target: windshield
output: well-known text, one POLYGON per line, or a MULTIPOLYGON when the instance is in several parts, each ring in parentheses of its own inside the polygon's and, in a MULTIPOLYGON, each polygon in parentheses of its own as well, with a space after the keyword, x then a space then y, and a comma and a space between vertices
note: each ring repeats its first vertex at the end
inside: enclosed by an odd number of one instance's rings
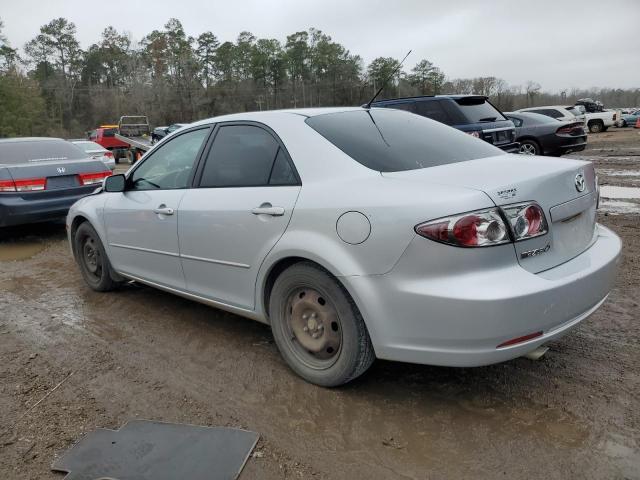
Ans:
POLYGON ((500 121, 507 120, 504 116, 483 97, 462 97, 455 100, 469 123, 500 121))
POLYGON ((67 141, 55 139, 49 140, 19 141, 0 142, 0 164, 15 164, 37 162, 73 160, 86 158, 84 152, 67 141))
POLYGON ((504 152, 488 143, 440 123, 421 116, 393 109, 375 108, 368 110, 362 110, 325 114, 307 118, 306 123, 338 148, 358 162, 371 169, 383 172, 388 172, 418 169, 482 158, 504 154, 504 152))

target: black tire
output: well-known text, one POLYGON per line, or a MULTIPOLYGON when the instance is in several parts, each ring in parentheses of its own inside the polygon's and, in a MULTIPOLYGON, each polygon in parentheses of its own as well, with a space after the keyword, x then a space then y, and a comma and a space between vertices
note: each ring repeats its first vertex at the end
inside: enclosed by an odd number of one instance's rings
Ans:
POLYGON ((598 133, 602 132, 604 128, 604 124, 600 121, 594 121, 588 125, 589 131, 589 132, 594 133, 598 133))
POLYGON ((80 268, 81 273, 85 281, 92 290, 103 292, 114 290, 120 283, 113 280, 112 275, 112 269, 102 243, 96 231, 88 222, 83 222, 77 229, 74 236, 74 249, 76 260, 80 268))
POLYGON ((519 153, 527 155, 543 155, 542 150, 539 144, 535 140, 529 139, 519 140, 520 146, 519 153))
POLYGON ((609 127, 605 126, 603 127, 602 128, 602 132, 606 132, 607 131, 609 127))
POLYGON ((371 341, 362 317, 357 307, 346 290, 330 274, 320 267, 310 262, 302 262, 293 265, 280 274, 275 282, 269 298, 269 307, 271 326, 275 341, 283 358, 293 371, 309 382, 323 387, 334 387, 347 383, 364 373, 371 365, 376 358, 371 341), (302 342, 316 342, 316 337, 310 340, 311 333, 294 333, 293 320, 295 312, 318 302, 318 308, 333 311, 332 316, 326 317, 320 314, 317 327, 314 320, 314 332, 319 332, 323 325, 322 320, 328 318, 333 319, 320 334, 318 340, 322 345, 327 345, 325 337, 340 338, 340 344, 314 353, 306 349, 302 342), (316 292, 316 297, 311 293, 304 299, 305 292, 316 292))

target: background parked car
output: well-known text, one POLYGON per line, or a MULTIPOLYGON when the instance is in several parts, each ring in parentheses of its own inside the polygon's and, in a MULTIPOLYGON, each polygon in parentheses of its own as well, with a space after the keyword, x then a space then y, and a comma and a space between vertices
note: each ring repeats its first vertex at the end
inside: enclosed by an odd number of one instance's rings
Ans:
POLYGON ((188 124, 182 123, 176 123, 168 126, 163 126, 157 127, 153 130, 152 135, 152 144, 155 143, 174 131, 175 131, 188 124))
POLYGON ((92 141, 84 140, 71 140, 71 144, 72 143, 83 150, 90 158, 101 160, 112 172, 115 168, 115 161, 113 153, 100 145, 92 141))
POLYGON ((93 192, 111 172, 102 161, 89 158, 81 149, 62 139, 52 138, 14 138, 0 140, 0 227, 55 220, 66 216, 70 206, 80 198, 93 192))
POLYGON ((372 106, 403 110, 430 118, 453 127, 473 136, 484 140, 508 152, 517 153, 520 146, 515 142, 515 129, 512 123, 494 106, 490 102, 486 96, 476 95, 440 95, 436 96, 423 96, 391 99, 374 102, 372 106))
POLYGON ((571 121, 558 121, 548 116, 535 113, 518 111, 505 113, 506 117, 513 121, 516 129, 516 139, 520 144, 520 154, 558 156, 571 152, 584 150, 587 142, 587 136, 583 123, 575 120, 571 121))
POLYGON ((575 122, 576 120, 582 122, 586 126, 586 117, 583 109, 577 106, 561 106, 552 106, 532 107, 516 110, 519 112, 528 112, 545 115, 560 121, 571 121, 575 122))
POLYGON ((640 117, 640 110, 636 110, 638 111, 626 113, 622 113, 620 119, 615 126, 622 127, 634 127, 640 117))

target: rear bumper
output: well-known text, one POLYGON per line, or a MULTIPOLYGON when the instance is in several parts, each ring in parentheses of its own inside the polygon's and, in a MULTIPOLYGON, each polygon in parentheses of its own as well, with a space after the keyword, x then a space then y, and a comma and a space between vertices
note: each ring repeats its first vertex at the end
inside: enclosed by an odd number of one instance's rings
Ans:
MULTIPOLYGON (((415 251, 411 244, 391 273, 375 276, 344 277, 343 281, 355 299, 368 326, 377 356, 383 359, 446 366, 478 366, 501 362, 526 354, 542 344, 560 337, 594 312, 605 300, 614 283, 621 247, 620 239, 606 227, 598 226, 597 240, 590 248, 570 261, 541 273, 533 274, 516 265, 452 272, 446 276, 415 275, 415 251), (501 343, 542 330, 542 336, 509 347, 497 348, 501 343)), ((424 242, 419 236, 413 241, 424 242)))
POLYGON ((520 146, 520 142, 515 142, 511 143, 502 145, 494 145, 504 151, 508 152, 509 153, 519 153, 520 146))
POLYGON ((0 227, 50 221, 65 218, 71 205, 81 198, 95 191, 98 185, 93 185, 85 187, 78 187, 71 189, 21 193, 0 193, 0 227))

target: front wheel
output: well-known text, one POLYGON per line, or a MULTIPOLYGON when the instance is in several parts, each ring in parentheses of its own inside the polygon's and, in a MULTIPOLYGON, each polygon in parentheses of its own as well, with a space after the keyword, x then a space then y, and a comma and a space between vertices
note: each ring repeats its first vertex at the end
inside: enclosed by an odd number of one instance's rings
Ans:
POLYGON ((530 140, 522 140, 520 143, 519 153, 525 155, 541 155, 541 149, 537 142, 530 140))
POLYGON ((306 380, 319 386, 332 387, 344 384, 364 373, 374 361, 375 355, 367 330, 361 315, 348 293, 328 272, 311 262, 302 262, 289 267, 276 279, 269 300, 271 326, 275 341, 283 358, 296 373, 306 380))
POLYGON ((84 222, 78 228, 75 233, 74 240, 74 247, 76 259, 79 265, 81 273, 85 281, 93 290, 103 292, 109 291, 114 289, 118 286, 118 282, 114 281, 111 276, 111 267, 102 243, 96 231, 88 222, 84 222))

